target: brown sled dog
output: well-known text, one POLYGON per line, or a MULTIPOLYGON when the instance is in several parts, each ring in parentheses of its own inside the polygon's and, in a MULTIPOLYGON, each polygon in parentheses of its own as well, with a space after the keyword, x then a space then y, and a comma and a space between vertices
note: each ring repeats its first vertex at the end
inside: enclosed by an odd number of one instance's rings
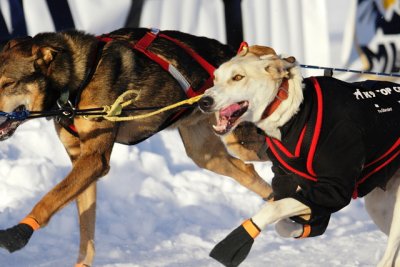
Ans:
MULTIPOLYGON (((24 109, 34 111, 51 110, 57 107, 57 103, 69 101, 77 108, 82 109, 111 105, 117 97, 126 90, 135 90, 138 96, 133 106, 137 107, 169 105, 187 98, 179 83, 167 72, 141 52, 135 50, 131 47, 150 31, 146 29, 121 29, 107 35, 108 43, 102 43, 94 36, 75 31, 56 33, 42 33, 33 37, 10 41, 4 48, 0 56, 0 110, 6 112, 24 109), (105 46, 99 49, 100 43, 105 46)), ((231 156, 218 136, 214 135, 210 127, 213 123, 214 115, 203 115, 195 106, 184 110, 184 116, 176 117, 176 111, 170 111, 145 119, 116 123, 101 119, 90 120, 76 116, 72 121, 54 120, 57 133, 72 162, 72 169, 68 175, 41 199, 20 223, 9 229, 0 231, 0 246, 12 252, 25 246, 34 231, 46 225, 55 213, 70 202, 76 199, 80 218, 81 240, 77 266, 91 266, 94 255, 94 237, 96 190, 96 181, 107 173, 110 167, 109 161, 114 143, 136 144, 168 126, 178 128, 188 156, 199 166, 220 174, 232 177, 247 188, 264 198, 270 195, 271 189, 254 170, 253 166, 231 156)), ((197 62, 175 43, 159 37, 147 48, 175 67, 190 83, 195 89, 200 87, 210 76, 197 62)), ((162 31, 161 33, 177 40, 194 51, 212 65, 216 67, 233 56, 234 52, 229 47, 214 40, 173 31, 162 31)), ((237 144, 236 139, 247 136, 245 128, 240 131, 238 136, 227 136, 227 141, 235 151, 250 159, 256 159, 255 154, 237 144)), ((12 135, 20 122, 7 120, 0 125, 0 141, 12 135)))

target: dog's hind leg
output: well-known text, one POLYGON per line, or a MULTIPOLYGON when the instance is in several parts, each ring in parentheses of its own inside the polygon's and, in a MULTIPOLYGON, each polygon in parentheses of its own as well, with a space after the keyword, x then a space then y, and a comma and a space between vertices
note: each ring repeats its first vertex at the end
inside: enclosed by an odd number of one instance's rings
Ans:
POLYGON ((76 202, 77 204, 79 214, 80 236, 80 245, 78 258, 76 267, 91 266, 95 255, 95 248, 94 239, 95 231, 96 209, 96 183, 92 183, 83 193, 79 195, 76 202))
POLYGON ((272 194, 272 187, 258 175, 252 164, 248 164, 230 155, 219 137, 214 134, 211 128, 211 124, 206 118, 193 124, 181 124, 179 127, 179 132, 183 141, 187 154, 199 167, 204 168, 219 174, 231 177, 244 186, 257 194, 266 199, 272 194))
POLYGON ((400 217, 400 171, 397 172, 389 181, 387 185, 387 190, 385 191, 379 188, 375 189, 365 197, 365 203, 366 209, 371 218, 381 231, 388 235, 388 240, 386 249, 384 255, 377 266, 382 267, 400 266, 399 247, 400 249, 400 223, 399 225, 400 217))

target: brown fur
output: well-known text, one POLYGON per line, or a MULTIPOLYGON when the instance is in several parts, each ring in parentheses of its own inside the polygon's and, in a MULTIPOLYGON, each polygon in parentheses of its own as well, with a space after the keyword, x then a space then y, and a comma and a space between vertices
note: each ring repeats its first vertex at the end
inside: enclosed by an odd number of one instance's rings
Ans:
MULTIPOLYGON (((77 117, 73 120, 80 138, 71 135, 55 121, 56 131, 72 162, 72 168, 69 174, 41 199, 27 216, 33 218, 42 226, 46 225, 52 216, 71 201, 76 199, 80 218, 81 240, 78 263, 91 266, 94 255, 94 233, 96 198, 96 181, 108 173, 111 153, 115 141, 128 144, 138 142, 156 133, 172 112, 165 112, 154 117, 121 123, 115 123, 100 119, 92 120, 77 117)), ((67 89, 73 98, 85 76, 97 43, 96 37, 78 32, 66 32, 62 33, 44 33, 31 38, 10 42, 0 55, 0 109, 9 113, 23 103, 28 110, 48 110, 53 108, 62 90, 67 89)), ((113 37, 120 40, 107 43, 93 77, 84 89, 77 107, 81 109, 110 105, 124 90, 132 89, 138 92, 139 96, 133 106, 137 107, 152 106, 165 106, 187 98, 174 79, 156 64, 128 46, 128 41, 134 43, 145 34, 146 29, 123 29, 112 33, 113 37)), ((172 126, 178 128, 188 156, 199 166, 220 174, 232 177, 240 183, 265 199, 271 194, 271 188, 255 171, 253 166, 233 157, 229 154, 220 138, 213 134, 210 126, 214 120, 214 115, 206 115, 195 109, 186 117, 181 119, 172 126)), ((209 76, 204 70, 175 45, 165 40, 157 40, 150 48, 173 64, 182 72, 196 89, 209 76)), ((182 33, 169 31, 164 33, 180 40, 189 46, 216 67, 234 55, 229 48, 211 39, 196 37, 182 33)), ((257 160, 258 156, 242 145, 247 144, 257 151, 264 143, 264 139, 246 140, 254 134, 245 134, 246 128, 255 131, 253 126, 240 128, 238 136, 230 138, 227 146, 244 158, 257 160)), ((12 134, 13 130, 2 139, 12 134)))

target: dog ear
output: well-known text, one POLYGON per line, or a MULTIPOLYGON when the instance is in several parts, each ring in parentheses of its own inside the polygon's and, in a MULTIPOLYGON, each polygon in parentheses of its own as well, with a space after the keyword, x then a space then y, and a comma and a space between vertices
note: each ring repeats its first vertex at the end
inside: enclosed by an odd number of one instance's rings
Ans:
POLYGON ((55 47, 47 46, 40 46, 34 45, 32 48, 32 56, 33 54, 35 58, 34 65, 35 63, 35 68, 39 68, 44 73, 48 73, 48 70, 51 63, 55 58, 56 56, 60 51, 60 49, 55 47))
POLYGON ((269 73, 274 79, 289 78, 289 70, 293 67, 295 66, 296 58, 292 56, 287 57, 277 56, 272 56, 271 58, 274 63, 270 63, 268 66, 264 67, 265 71, 269 73))
POLYGON ((285 60, 287 62, 292 64, 296 62, 296 58, 292 56, 285 58, 282 59, 285 60))
POLYGON ((296 60, 295 57, 291 56, 287 57, 282 58, 283 68, 287 70, 291 69, 291 68, 296 65, 295 64, 296 60))
POLYGON ((249 52, 254 54, 259 57, 267 55, 277 55, 274 49, 270 47, 255 45, 249 47, 249 52))
POLYGON ((53 61, 58 52, 60 52, 60 49, 55 47, 47 46, 38 46, 34 45, 32 48, 32 54, 36 56, 37 60, 41 59, 44 63, 48 65, 49 64, 53 61))
POLYGON ((25 36, 27 37, 16 38, 12 39, 7 42, 3 48, 3 52, 8 50, 16 46, 17 45, 29 40, 33 38, 29 36, 25 36))

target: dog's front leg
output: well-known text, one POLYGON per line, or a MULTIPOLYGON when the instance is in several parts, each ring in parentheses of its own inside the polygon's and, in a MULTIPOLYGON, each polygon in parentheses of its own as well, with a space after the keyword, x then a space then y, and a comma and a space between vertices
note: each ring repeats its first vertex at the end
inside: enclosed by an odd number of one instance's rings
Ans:
POLYGON ((272 187, 258 175, 252 164, 248 164, 237 158, 230 155, 220 137, 216 136, 212 131, 210 121, 205 119, 190 125, 180 126, 179 131, 187 154, 199 167, 207 169, 216 173, 230 177, 234 179, 242 185, 265 199, 271 198, 272 193, 272 187))
POLYGON ((0 231, 0 246, 12 252, 25 246, 29 239, 33 231, 46 225, 54 214, 83 192, 94 182, 99 178, 107 173, 109 169, 109 162, 115 136, 116 129, 114 124, 109 122, 95 123, 94 122, 78 123, 81 119, 80 118, 76 124, 80 137, 80 155, 76 160, 70 173, 58 184, 39 201, 28 215, 20 224, 6 230, 0 231))
POLYGON ((299 215, 310 214, 311 212, 310 208, 298 201, 292 198, 286 198, 272 202, 268 202, 250 219, 246 221, 232 232, 223 240, 214 247, 210 254, 210 256, 226 266, 233 267, 237 266, 247 257, 255 238, 259 233, 269 225, 283 219, 290 217, 299 215))

